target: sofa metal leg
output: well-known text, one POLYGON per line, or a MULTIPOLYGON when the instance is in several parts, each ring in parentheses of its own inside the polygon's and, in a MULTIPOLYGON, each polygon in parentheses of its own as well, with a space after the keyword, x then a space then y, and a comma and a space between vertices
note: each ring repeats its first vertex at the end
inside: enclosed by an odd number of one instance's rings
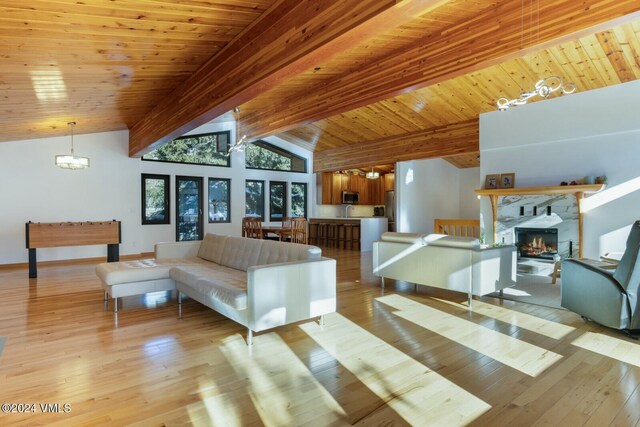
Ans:
POLYGON ((118 311, 118 298, 114 298, 114 313, 117 313, 118 311))
POLYGON ((108 301, 108 294, 106 290, 104 293, 104 301, 108 301))
POLYGON ((182 292, 178 291, 178 298, 179 318, 182 318, 182 292))
POLYGON ((472 297, 472 293, 470 291, 468 294, 468 307, 469 311, 472 311, 472 301, 473 301, 472 297))
POLYGON ((319 326, 323 327, 324 325, 324 315, 321 315, 319 318, 319 326))
POLYGON ((253 331, 249 328, 248 327, 247 340, 247 344, 248 346, 252 346, 253 336, 253 331))
POLYGON ((385 286, 385 278, 383 277, 381 277, 381 286, 384 290, 385 286))

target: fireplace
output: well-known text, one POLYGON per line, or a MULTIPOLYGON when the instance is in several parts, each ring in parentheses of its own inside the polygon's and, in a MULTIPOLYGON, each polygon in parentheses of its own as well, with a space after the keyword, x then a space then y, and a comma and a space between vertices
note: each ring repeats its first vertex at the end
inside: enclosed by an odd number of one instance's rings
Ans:
POLYGON ((516 245, 519 257, 547 259, 554 259, 554 256, 558 254, 558 228, 523 228, 515 227, 515 237, 516 245))

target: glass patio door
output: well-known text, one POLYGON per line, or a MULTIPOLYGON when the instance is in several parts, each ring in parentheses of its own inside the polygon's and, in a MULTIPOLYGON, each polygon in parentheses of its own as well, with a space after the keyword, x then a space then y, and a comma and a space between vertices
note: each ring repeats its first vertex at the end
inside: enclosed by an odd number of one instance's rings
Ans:
POLYGON ((176 241, 202 240, 203 236, 203 179, 200 177, 176 176, 176 241))

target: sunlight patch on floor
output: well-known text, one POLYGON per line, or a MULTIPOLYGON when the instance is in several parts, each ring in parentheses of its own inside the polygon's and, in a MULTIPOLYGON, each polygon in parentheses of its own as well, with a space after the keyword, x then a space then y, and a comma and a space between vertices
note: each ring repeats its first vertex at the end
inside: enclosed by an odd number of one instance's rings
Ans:
POLYGON ((264 425, 299 425, 307 423, 328 424, 344 422, 346 415, 344 411, 331 395, 315 378, 304 364, 275 332, 253 337, 253 347, 248 347, 243 337, 237 334, 225 339, 220 349, 238 376, 247 379, 248 392, 264 425))
MULTIPOLYGON (((575 328, 527 314, 516 311, 503 307, 485 303, 478 301, 473 301, 472 306, 474 312, 530 331, 556 339, 561 339, 575 330, 575 328)), ((465 302, 460 304, 451 301, 434 298, 436 300, 468 311, 468 304, 465 302)))
POLYGON ((376 298, 376 300, 397 309, 394 314, 404 319, 447 338, 473 350, 488 356, 512 368, 534 377, 561 359, 561 355, 517 339, 457 317, 399 295, 390 295, 376 298))
POLYGON ((528 292, 521 290, 510 288, 505 288, 504 290, 503 288, 503 293, 507 295, 518 296, 532 296, 528 292))
POLYGON ((490 409, 490 405, 461 388, 339 314, 333 313, 325 317, 325 327, 320 326, 314 322, 303 324, 301 328, 383 401, 387 404, 359 422, 369 425, 383 425, 394 418, 388 413, 388 406, 407 422, 413 425, 466 425, 490 409))
POLYGON ((242 424, 242 419, 238 412, 239 408, 236 407, 236 403, 229 393, 220 393, 216 384, 206 384, 204 387, 201 382, 201 388, 206 389, 200 392, 201 401, 186 407, 189 414, 189 422, 195 425, 221 426, 228 427, 240 427, 242 424))
POLYGON ((587 350, 627 363, 640 367, 640 344, 630 342, 598 333, 586 332, 572 342, 572 344, 587 350))

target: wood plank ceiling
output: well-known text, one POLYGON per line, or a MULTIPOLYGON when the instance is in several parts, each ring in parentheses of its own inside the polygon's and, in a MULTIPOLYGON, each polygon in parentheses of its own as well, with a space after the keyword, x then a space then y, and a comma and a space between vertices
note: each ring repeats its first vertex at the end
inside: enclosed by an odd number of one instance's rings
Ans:
POLYGON ((176 86, 195 72, 204 62, 217 53, 276 2, 276 0, 168 1, 133 0, 91 0, 84 2, 69 0, 0 0, 0 55, 3 64, 0 73, 0 110, 0 141, 6 141, 64 135, 67 131, 66 122, 77 121, 76 134, 127 129, 142 118, 150 108, 171 93, 176 86))
POLYGON ((501 96, 514 97, 538 75, 561 75, 572 81, 583 91, 640 78, 640 2, 629 0, 541 0, 540 21, 535 37, 522 38, 522 1, 464 0, 341 1, 241 0, 130 0, 124 1, 26 0, 19 2, 0 0, 0 89, 0 141, 6 141, 64 135, 67 121, 78 121, 77 134, 132 128, 131 154, 139 154, 152 146, 226 112, 232 105, 242 105, 241 127, 252 136, 278 135, 284 139, 314 150, 317 171, 387 165, 422 147, 415 157, 442 156, 460 168, 478 165, 477 114, 495 109, 495 100, 501 96), (191 104, 185 94, 203 94, 191 104))

